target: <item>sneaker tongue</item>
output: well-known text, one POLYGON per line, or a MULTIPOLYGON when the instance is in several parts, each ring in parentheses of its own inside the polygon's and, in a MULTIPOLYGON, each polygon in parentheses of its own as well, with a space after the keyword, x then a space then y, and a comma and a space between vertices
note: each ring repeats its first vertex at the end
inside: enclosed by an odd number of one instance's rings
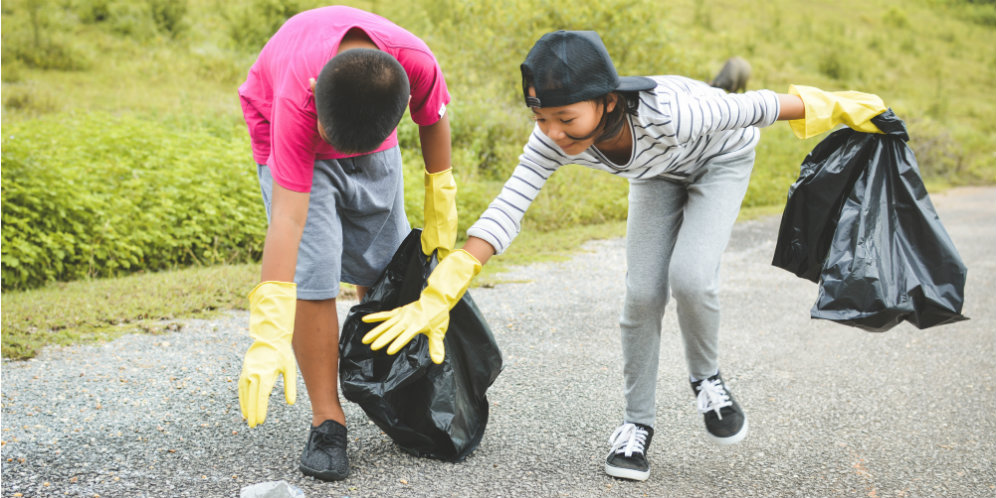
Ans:
POLYGON ((697 407, 700 413, 706 413, 710 411, 715 411, 718 415, 720 409, 732 404, 721 381, 717 380, 708 380, 700 382, 697 387, 698 391, 697 402, 697 407))

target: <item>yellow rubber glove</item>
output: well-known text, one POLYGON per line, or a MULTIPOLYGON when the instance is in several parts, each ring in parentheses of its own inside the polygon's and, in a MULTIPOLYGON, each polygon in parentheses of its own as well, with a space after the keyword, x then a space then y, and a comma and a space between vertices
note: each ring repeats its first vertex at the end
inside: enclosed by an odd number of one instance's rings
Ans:
POLYGON ((296 302, 296 283, 267 281, 257 285, 249 294, 250 308, 249 334, 254 340, 245 355, 238 385, 240 408, 250 427, 263 423, 266 417, 269 397, 278 375, 283 375, 286 403, 294 404, 296 397, 296 381, 297 369, 292 343, 296 302))
POLYGON ((445 356, 444 344, 443 340, 449 324, 449 312, 463 296, 472 280, 481 270, 481 263, 464 249, 454 251, 433 270, 418 300, 410 304, 387 311, 369 314, 362 319, 366 323, 383 322, 365 335, 361 341, 365 344, 372 344, 371 349, 378 350, 390 343, 387 354, 396 354, 418 334, 422 333, 427 334, 430 357, 434 363, 441 364, 445 356))
POLYGON ((431 255, 433 250, 438 249, 437 257, 440 262, 446 257, 455 245, 457 230, 457 215, 456 198, 457 188, 451 168, 444 171, 433 173, 425 172, 425 181, 424 226, 421 237, 422 250, 424 254, 431 255))
POLYGON ((833 129, 840 124, 844 124, 857 131, 869 133, 883 133, 869 120, 887 110, 882 99, 876 95, 854 91, 826 92, 817 88, 799 85, 790 85, 788 93, 801 97, 805 107, 805 119, 790 120, 789 124, 797 137, 801 139, 812 137, 833 129))

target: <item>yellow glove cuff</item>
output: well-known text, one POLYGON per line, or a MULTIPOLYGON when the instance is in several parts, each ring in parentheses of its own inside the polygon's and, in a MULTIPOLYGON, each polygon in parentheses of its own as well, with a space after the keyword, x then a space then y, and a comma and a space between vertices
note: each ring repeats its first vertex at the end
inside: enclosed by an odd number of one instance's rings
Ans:
POLYGON ((881 98, 877 95, 853 91, 827 92, 814 87, 799 85, 790 85, 789 94, 799 96, 803 101, 805 108, 805 118, 789 121, 790 126, 796 136, 801 139, 809 138, 833 129, 840 124, 845 124, 857 131, 869 133, 883 133, 869 120, 887 110, 881 98))
POLYGON ((296 284, 292 282, 270 281, 264 281, 256 285, 248 295, 251 303, 255 299, 259 299, 264 296, 284 297, 282 298, 290 297, 296 300, 296 284), (253 297, 259 293, 259 297, 253 297))
POLYGON ((427 281, 427 288, 422 292, 435 292, 446 301, 450 309, 463 296, 472 280, 481 270, 482 265, 475 257, 465 250, 460 249, 451 252, 449 256, 434 269, 427 281))
POLYGON ((248 298, 250 302, 250 335, 255 339, 273 340, 278 338, 288 342, 293 333, 296 304, 296 284, 291 282, 266 281, 259 284, 249 293, 248 298))
POLYGON ((451 169, 433 173, 425 172, 425 187, 424 224, 421 240, 423 253, 429 255, 434 249, 439 249, 438 257, 441 261, 455 245, 457 232, 457 213, 456 202, 457 186, 451 169))

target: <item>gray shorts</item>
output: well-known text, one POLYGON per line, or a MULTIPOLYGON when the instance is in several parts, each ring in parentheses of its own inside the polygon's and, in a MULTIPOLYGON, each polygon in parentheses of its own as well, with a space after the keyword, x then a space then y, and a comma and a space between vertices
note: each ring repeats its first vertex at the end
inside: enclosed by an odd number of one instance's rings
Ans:
MULTIPOLYGON (((363 286, 371 286, 389 262, 402 241, 410 231, 404 207, 404 188, 400 150, 396 147, 377 153, 345 159, 316 161, 306 224, 299 247, 295 276, 298 300, 330 300, 338 295, 340 281, 363 286)), ((271 212, 272 175, 266 165, 257 165, 262 198, 269 219, 271 212)))

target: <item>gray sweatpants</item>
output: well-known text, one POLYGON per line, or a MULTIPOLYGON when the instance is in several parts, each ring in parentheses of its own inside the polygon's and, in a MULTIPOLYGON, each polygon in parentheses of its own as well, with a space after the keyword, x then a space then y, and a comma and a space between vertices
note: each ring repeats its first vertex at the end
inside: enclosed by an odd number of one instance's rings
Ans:
POLYGON ((677 316, 682 335, 689 375, 700 379, 714 375, 718 369, 718 341, 720 314, 718 293, 721 256, 727 245, 747 187, 754 160, 754 151, 733 159, 713 160, 686 181, 655 179, 630 183, 627 231, 627 257, 626 296, 620 320, 623 356, 626 409, 624 421, 654 426, 656 412, 655 397, 659 362, 662 321, 670 290, 676 301, 677 316))

